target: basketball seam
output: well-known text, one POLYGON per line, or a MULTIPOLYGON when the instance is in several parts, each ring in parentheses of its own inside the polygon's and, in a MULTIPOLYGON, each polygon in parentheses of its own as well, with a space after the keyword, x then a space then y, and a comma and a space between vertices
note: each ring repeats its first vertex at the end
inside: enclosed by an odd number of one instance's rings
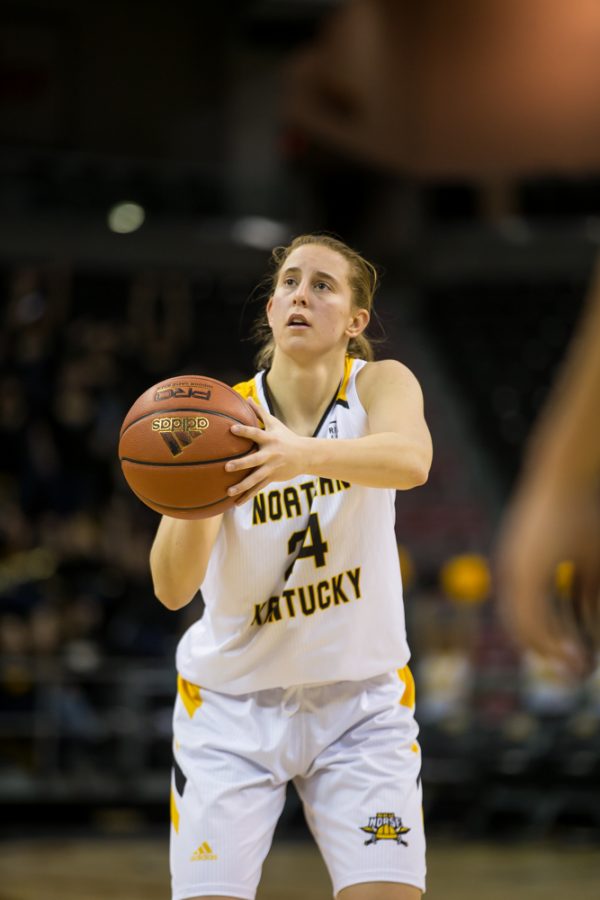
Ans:
POLYGON ((241 458, 254 451, 252 447, 251 449, 238 454, 222 458, 218 458, 206 460, 187 462, 177 462, 173 461, 161 462, 149 462, 135 459, 128 457, 120 457, 120 461, 148 467, 184 467, 201 466, 224 462, 241 458))
POLYGON ((195 407, 186 407, 182 408, 172 408, 166 409, 160 412, 154 411, 141 415, 127 425, 127 427, 120 432, 119 439, 121 440, 129 429, 139 422, 151 416, 158 417, 164 417, 176 413, 200 414, 216 416, 227 418, 238 424, 247 425, 244 421, 230 414, 217 411, 213 409, 203 409, 195 407))
POLYGON ((160 503, 144 496, 132 488, 133 493, 144 503, 149 503, 156 507, 164 509, 187 511, 206 509, 221 503, 226 500, 233 500, 226 495, 208 504, 194 506, 190 507, 180 506, 174 506, 160 503))

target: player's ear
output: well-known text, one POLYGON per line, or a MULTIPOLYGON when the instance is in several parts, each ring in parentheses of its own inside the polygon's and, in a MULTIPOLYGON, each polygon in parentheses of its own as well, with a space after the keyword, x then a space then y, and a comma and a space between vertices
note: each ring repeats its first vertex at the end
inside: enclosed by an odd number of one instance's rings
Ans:
POLYGON ((272 327, 271 316, 271 311, 273 303, 273 299, 272 295, 271 295, 268 300, 266 306, 266 314, 269 327, 272 327))
POLYGON ((351 338, 355 338, 365 330, 370 320, 370 314, 368 310, 358 306, 353 312, 350 323, 346 330, 347 335, 351 338))

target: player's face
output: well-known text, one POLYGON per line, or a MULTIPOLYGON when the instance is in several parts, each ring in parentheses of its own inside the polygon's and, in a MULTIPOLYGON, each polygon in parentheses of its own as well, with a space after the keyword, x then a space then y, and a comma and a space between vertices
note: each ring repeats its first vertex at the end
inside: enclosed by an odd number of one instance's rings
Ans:
POLYGON ((362 320, 369 315, 366 311, 353 308, 352 291, 349 282, 349 263, 342 255, 326 246, 317 244, 307 244, 297 248, 289 255, 280 270, 275 290, 267 305, 267 315, 276 345, 289 353, 320 353, 336 347, 345 348, 350 338, 358 331, 363 331, 362 320))

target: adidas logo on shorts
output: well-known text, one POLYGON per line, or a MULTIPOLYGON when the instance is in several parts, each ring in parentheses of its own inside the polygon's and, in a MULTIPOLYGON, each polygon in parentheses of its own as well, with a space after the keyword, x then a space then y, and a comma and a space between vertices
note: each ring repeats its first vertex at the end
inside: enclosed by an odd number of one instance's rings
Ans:
POLYGON ((217 855, 213 853, 212 849, 206 840, 204 843, 197 848, 191 856, 190 860, 193 861, 216 860, 217 859, 217 855))

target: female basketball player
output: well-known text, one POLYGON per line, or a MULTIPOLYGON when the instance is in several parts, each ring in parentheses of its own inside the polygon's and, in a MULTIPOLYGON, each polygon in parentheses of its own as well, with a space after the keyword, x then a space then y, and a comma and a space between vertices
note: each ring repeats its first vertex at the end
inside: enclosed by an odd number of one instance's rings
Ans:
POLYGON ((287 782, 293 780, 304 805, 306 819, 326 861, 338 900, 416 900, 424 889, 425 866, 417 728, 413 716, 414 690, 409 668, 394 521, 394 493, 425 483, 433 454, 419 384, 405 366, 393 360, 374 362, 365 336, 376 282, 375 269, 346 245, 327 236, 306 236, 274 252, 274 276, 266 310, 268 338, 259 355, 260 373, 237 388, 259 415, 265 428, 234 426, 232 430, 257 442, 258 452, 227 464, 241 479, 231 493, 237 504, 223 515, 194 522, 163 517, 150 555, 155 594, 171 610, 189 603, 201 584, 206 607, 203 618, 188 629, 177 650, 179 692, 175 710, 171 856, 173 899, 219 897, 252 900, 283 804, 287 782))

